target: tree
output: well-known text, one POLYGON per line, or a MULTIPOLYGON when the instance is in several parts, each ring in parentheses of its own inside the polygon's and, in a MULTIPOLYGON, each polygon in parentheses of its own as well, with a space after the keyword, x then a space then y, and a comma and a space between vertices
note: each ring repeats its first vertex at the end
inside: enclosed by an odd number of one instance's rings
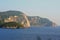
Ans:
POLYGON ((21 24, 16 22, 7 22, 9 23, 5 23, 1 25, 1 28, 23 28, 25 26, 21 24))
POLYGON ((4 23, 1 19, 0 21, 0 25, 2 25, 4 23))

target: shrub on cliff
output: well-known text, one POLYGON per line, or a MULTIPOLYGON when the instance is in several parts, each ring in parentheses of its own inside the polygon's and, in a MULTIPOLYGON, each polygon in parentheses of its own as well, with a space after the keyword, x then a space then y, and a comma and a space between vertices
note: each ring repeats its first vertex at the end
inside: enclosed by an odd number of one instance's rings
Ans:
POLYGON ((5 23, 1 25, 1 28, 23 28, 25 26, 21 24, 16 22, 7 22, 9 23, 5 23))

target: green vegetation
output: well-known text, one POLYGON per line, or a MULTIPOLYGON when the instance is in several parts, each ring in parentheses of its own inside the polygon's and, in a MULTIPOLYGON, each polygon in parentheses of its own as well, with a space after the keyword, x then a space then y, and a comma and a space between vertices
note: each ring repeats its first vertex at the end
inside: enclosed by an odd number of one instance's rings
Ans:
POLYGON ((1 26, 4 22, 5 21, 0 20, 0 24, 1 26))
POLYGON ((10 16, 16 16, 14 15, 21 17, 21 14, 25 14, 22 12, 18 11, 14 11, 8 10, 10 11, 0 12, 0 15, 3 20, 4 19, 9 17, 10 16))
MULTIPOLYGON (((12 21, 12 22, 5 22, 4 20, 9 18, 10 16, 19 16, 19 19, 21 16, 20 14, 25 14, 19 11, 5 11, 5 12, 0 12, 0 18, 1 20, 0 20, 0 28, 21 28, 21 27, 24 27, 24 25, 21 24, 20 22, 17 23, 17 22, 14 22, 12 21)), ((17 18, 16 18, 17 19, 17 18)), ((8 21, 8 20, 7 21, 8 21)), ((18 21, 18 20, 17 20, 18 21)))
MULTIPOLYGON (((0 12, 0 20, 1 18, 0 23, 1 28, 3 26, 11 28, 10 27, 12 28, 14 26, 16 28, 20 28, 24 26, 20 24, 20 22, 24 22, 25 21, 26 23, 26 20, 24 20, 24 16, 22 16, 22 14, 26 16, 27 16, 27 17, 29 21, 31 26, 53 26, 53 22, 46 18, 44 18, 37 16, 28 16, 23 13, 24 12, 18 11, 13 11, 9 10, 11 11, 0 12), (14 21, 12 21, 13 18, 14 21), (18 17, 13 17, 16 16, 18 17), (15 23, 15 21, 16 21, 16 22, 15 23), (18 23, 17 24, 17 22, 18 22, 18 23)), ((55 25, 56 25, 56 24, 55 23, 55 25)))
POLYGON ((6 23, 3 23, 1 26, 1 28, 23 28, 24 26, 22 24, 14 22, 10 22, 6 23))

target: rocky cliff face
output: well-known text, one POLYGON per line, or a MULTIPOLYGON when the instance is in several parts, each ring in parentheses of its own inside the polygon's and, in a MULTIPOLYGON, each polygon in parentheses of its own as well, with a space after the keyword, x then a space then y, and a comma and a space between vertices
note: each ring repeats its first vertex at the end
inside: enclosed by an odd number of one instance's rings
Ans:
POLYGON ((0 19, 4 21, 5 23, 8 22, 17 22, 23 25, 25 26, 23 27, 30 27, 30 23, 26 15, 23 13, 19 11, 7 11, 5 12, 0 12, 0 19))
POLYGON ((5 22, 16 22, 20 23, 24 25, 24 27, 37 26, 55 26, 56 24, 49 20, 50 19, 40 17, 38 16, 28 16, 23 13, 24 12, 16 11, 8 11, 4 12, 0 12, 0 20, 3 20, 5 22))
POLYGON ((29 22, 30 20, 30 25, 33 26, 48 26, 46 27, 51 26, 56 26, 56 23, 54 23, 48 19, 47 18, 43 18, 38 16, 28 16, 29 22))

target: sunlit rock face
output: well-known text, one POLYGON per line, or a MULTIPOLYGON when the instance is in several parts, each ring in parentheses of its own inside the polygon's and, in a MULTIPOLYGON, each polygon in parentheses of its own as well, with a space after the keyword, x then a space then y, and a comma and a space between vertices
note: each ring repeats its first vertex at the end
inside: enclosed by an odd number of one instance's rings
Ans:
POLYGON ((22 18, 21 22, 24 26, 25 27, 30 27, 30 23, 26 15, 24 14, 22 14, 22 16, 21 20, 22 18))
POLYGON ((43 26, 46 27, 56 27, 57 26, 56 23, 53 22, 47 18, 43 18, 38 16, 28 16, 28 18, 30 22, 30 26, 34 26, 39 27, 37 26, 41 27, 43 26))
POLYGON ((26 21, 25 27, 30 27, 30 23, 27 17, 28 16, 24 16, 24 17, 26 21))
POLYGON ((23 13, 24 12, 16 11, 6 11, 4 12, 0 12, 0 21, 2 21, 0 24, 1 26, 1 23, 6 22, 16 22, 21 24, 25 27, 24 28, 26 27, 27 28, 31 26, 35 26, 33 27, 37 26, 35 27, 39 26, 39 27, 43 26, 50 27, 54 26, 55 28, 56 24, 49 20, 50 19, 40 17, 38 16, 29 16, 23 13))
POLYGON ((30 23, 27 17, 28 16, 23 13, 19 11, 6 11, 4 12, 0 12, 0 19, 4 21, 5 23, 8 22, 17 22, 24 25, 24 27, 30 27, 30 23))

